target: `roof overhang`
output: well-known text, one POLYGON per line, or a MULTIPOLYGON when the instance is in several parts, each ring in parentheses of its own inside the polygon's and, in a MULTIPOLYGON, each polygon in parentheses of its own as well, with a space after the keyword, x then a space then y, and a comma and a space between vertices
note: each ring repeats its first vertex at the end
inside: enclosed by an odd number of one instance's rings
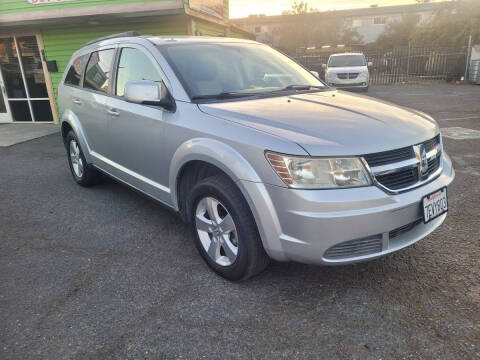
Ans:
POLYGON ((0 15, 0 27, 5 27, 29 25, 55 24, 66 23, 77 20, 93 19, 109 17, 126 18, 167 15, 185 13, 184 0, 168 0, 160 2, 139 2, 126 4, 106 5, 89 6, 63 9, 47 10, 39 10, 27 12, 7 14, 0 15))

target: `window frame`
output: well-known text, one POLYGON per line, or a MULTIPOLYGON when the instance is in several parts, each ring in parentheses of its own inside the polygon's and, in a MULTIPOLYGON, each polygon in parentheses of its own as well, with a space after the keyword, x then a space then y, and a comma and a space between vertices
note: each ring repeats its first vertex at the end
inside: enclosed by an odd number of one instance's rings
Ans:
POLYGON ((75 88, 82 89, 83 87, 83 82, 86 70, 87 65, 91 55, 91 52, 85 52, 85 53, 72 57, 72 61, 69 64, 68 69, 65 73, 65 75, 63 81, 63 85, 75 88), (77 85, 66 83, 66 79, 71 68, 73 67, 74 61, 83 56, 87 57, 87 61, 85 63, 81 77, 79 80, 79 84, 77 85))
POLYGON ((88 60, 85 66, 85 70, 82 79, 81 85, 80 87, 82 90, 105 96, 111 95, 112 85, 112 81, 114 74, 113 72, 115 68, 115 62, 117 57, 118 51, 118 45, 117 44, 113 45, 109 45, 101 47, 95 48, 88 52, 89 53, 88 60), (111 75, 108 80, 107 91, 105 92, 100 91, 93 89, 84 87, 85 80, 85 76, 87 71, 88 65, 93 53, 103 51, 105 50, 113 50, 114 52, 112 60, 110 67, 111 75))
MULTIPOLYGON (((119 67, 122 51, 125 48, 133 49, 137 50, 141 52, 151 61, 153 66, 159 74, 163 83, 171 94, 171 88, 163 70, 158 62, 153 55, 148 49, 141 45, 130 43, 132 44, 120 44, 117 48, 114 64, 114 73, 112 74, 111 93, 112 97, 126 101, 124 96, 120 96, 116 94, 117 80, 119 67)), ((138 104, 144 106, 149 106, 151 105, 138 104)))
POLYGON ((388 18, 385 16, 375 16, 373 19, 373 24, 376 25, 386 25, 388 21, 388 18), (382 22, 378 22, 378 20, 379 20, 381 19, 384 21, 382 22))

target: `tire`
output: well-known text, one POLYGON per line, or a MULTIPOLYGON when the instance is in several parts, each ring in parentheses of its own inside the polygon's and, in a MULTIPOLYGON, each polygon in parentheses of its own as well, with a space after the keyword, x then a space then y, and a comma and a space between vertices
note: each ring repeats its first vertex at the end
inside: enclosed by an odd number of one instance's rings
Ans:
POLYGON ((237 186, 226 176, 221 174, 204 179, 197 183, 193 188, 187 201, 187 208, 195 244, 202 257, 214 272, 231 281, 245 280, 262 272, 268 265, 269 259, 263 247, 255 221, 247 203, 237 186), (211 208, 216 209, 218 228, 213 224, 209 214, 209 204, 212 204, 211 208), (209 255, 212 246, 216 247, 213 255, 209 255), (212 231, 205 229, 205 227, 212 227, 212 231))
POLYGON ((77 138, 74 132, 70 131, 67 135, 66 140, 66 147, 68 160, 71 172, 74 179, 76 183, 82 186, 87 187, 94 185, 99 183, 101 177, 99 173, 94 169, 92 165, 88 164, 87 163, 77 138))

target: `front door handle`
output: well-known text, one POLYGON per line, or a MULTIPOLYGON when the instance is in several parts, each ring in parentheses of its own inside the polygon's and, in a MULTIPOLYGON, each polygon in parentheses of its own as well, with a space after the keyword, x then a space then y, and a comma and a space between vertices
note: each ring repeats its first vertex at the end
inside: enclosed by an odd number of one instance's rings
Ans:
POLYGON ((82 104, 82 101, 78 99, 73 99, 73 103, 80 105, 82 104))
POLYGON ((110 109, 107 111, 109 115, 117 117, 121 114, 115 109, 110 109))

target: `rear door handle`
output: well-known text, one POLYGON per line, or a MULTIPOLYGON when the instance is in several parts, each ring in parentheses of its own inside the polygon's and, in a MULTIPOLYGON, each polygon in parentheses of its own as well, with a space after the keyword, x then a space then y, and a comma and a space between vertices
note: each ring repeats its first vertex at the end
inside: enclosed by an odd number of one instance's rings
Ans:
POLYGON ((117 117, 121 114, 115 109, 110 109, 107 111, 109 115, 117 117))
POLYGON ((73 99, 73 102, 76 104, 81 105, 82 103, 82 101, 78 99, 73 99))

